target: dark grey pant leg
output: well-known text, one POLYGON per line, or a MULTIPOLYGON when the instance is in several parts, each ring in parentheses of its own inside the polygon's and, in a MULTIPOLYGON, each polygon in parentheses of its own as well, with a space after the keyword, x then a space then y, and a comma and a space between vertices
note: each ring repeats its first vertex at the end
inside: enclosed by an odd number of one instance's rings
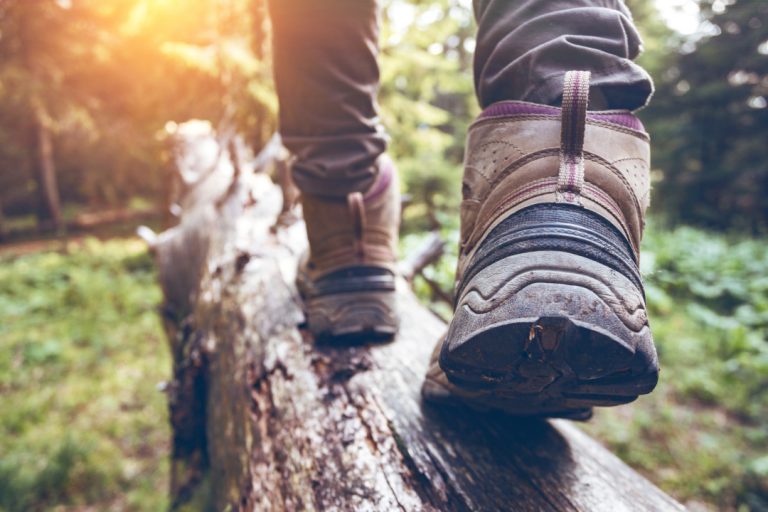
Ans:
POLYGON ((652 80, 646 71, 632 61, 641 51, 641 39, 632 21, 630 13, 622 0, 474 0, 474 10, 479 25, 474 69, 477 94, 482 107, 504 100, 520 100, 546 104, 558 104, 562 96, 563 76, 569 70, 592 71, 592 85, 598 87, 605 100, 605 108, 635 109, 645 105, 653 92, 652 80))
POLYGON ((379 23, 376 0, 270 0, 270 10, 274 31, 274 73, 280 107, 279 122, 284 144, 296 157, 293 173, 296 183, 301 190, 318 195, 344 197, 350 192, 366 190, 373 182, 376 174, 375 160, 386 150, 387 140, 378 118, 376 99, 379 80, 379 69, 377 64, 379 23))

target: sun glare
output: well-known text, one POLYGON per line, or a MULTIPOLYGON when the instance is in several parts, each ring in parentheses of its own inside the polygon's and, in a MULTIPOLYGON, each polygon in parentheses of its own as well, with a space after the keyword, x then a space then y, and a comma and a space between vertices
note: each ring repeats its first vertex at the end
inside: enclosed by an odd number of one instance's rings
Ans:
POLYGON ((670 28, 683 35, 688 36, 695 34, 700 28, 700 12, 698 4, 695 0, 656 0, 656 5, 665 21, 670 28))

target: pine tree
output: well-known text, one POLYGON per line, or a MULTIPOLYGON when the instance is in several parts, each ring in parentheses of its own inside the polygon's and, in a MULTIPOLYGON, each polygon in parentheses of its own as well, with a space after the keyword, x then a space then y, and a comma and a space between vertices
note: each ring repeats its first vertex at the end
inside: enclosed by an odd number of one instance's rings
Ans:
POLYGON ((700 5, 713 35, 700 41, 693 50, 679 55, 671 68, 663 75, 655 101, 647 113, 654 139, 655 165, 663 170, 663 179, 657 186, 656 202, 673 217, 689 223, 703 224, 716 228, 737 227, 757 231, 768 228, 768 107, 768 4, 763 0, 738 0, 728 5, 722 1, 706 0, 700 5))

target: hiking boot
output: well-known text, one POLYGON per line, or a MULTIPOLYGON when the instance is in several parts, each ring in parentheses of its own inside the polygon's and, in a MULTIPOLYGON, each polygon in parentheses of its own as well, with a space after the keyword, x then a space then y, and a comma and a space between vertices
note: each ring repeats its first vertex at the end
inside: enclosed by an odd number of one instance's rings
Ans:
POLYGON ((400 213, 400 199, 397 173, 390 159, 384 155, 378 160, 379 172, 376 180, 366 193, 355 192, 342 199, 321 197, 302 193, 301 201, 309 240, 309 251, 300 264, 297 283, 305 302, 308 328, 316 339, 365 336, 366 339, 390 338, 397 332, 398 322, 395 307, 395 271, 400 213))
POLYGON ((444 339, 433 355, 423 393, 430 400, 458 399, 477 407, 503 410, 511 414, 587 418, 592 407, 625 404, 654 389, 658 379, 658 362, 648 323, 643 287, 638 268, 639 246, 649 199, 649 138, 638 119, 628 111, 586 111, 589 94, 589 72, 568 72, 561 108, 515 101, 495 103, 469 129, 463 186, 461 241, 455 296, 455 314, 444 339))

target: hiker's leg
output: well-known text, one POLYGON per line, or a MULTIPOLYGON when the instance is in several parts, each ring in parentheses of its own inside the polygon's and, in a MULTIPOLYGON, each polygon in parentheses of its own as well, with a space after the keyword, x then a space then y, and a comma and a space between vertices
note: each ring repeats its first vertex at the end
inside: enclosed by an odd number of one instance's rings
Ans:
POLYGON ((274 30, 274 56, 275 78, 280 107, 280 131, 286 146, 297 159, 293 169, 293 176, 299 188, 317 195, 344 198, 350 192, 365 191, 374 181, 377 172, 376 159, 386 150, 386 138, 377 116, 376 96, 379 78, 377 59, 379 24, 376 0, 270 0, 270 9, 274 30))
POLYGON ((593 95, 590 109, 635 109, 645 105, 653 90, 651 78, 646 71, 633 62, 641 50, 641 40, 632 20, 630 12, 621 0, 474 0, 474 9, 478 24, 478 32, 474 68, 476 91, 482 107, 504 100, 518 100, 551 105, 559 104, 562 94, 563 76, 567 70, 590 70, 593 95), (600 105, 598 92, 602 93, 605 102, 600 105))
POLYGON ((386 138, 377 116, 376 96, 379 78, 377 59, 379 24, 376 0, 270 0, 274 31, 275 76, 280 105, 280 131, 286 146, 296 158, 292 171, 293 179, 302 191, 301 199, 310 249, 299 270, 297 283, 304 298, 309 331, 317 338, 358 337, 391 338, 398 326, 395 304, 395 267, 398 236, 400 197, 396 169, 385 154, 386 138))

